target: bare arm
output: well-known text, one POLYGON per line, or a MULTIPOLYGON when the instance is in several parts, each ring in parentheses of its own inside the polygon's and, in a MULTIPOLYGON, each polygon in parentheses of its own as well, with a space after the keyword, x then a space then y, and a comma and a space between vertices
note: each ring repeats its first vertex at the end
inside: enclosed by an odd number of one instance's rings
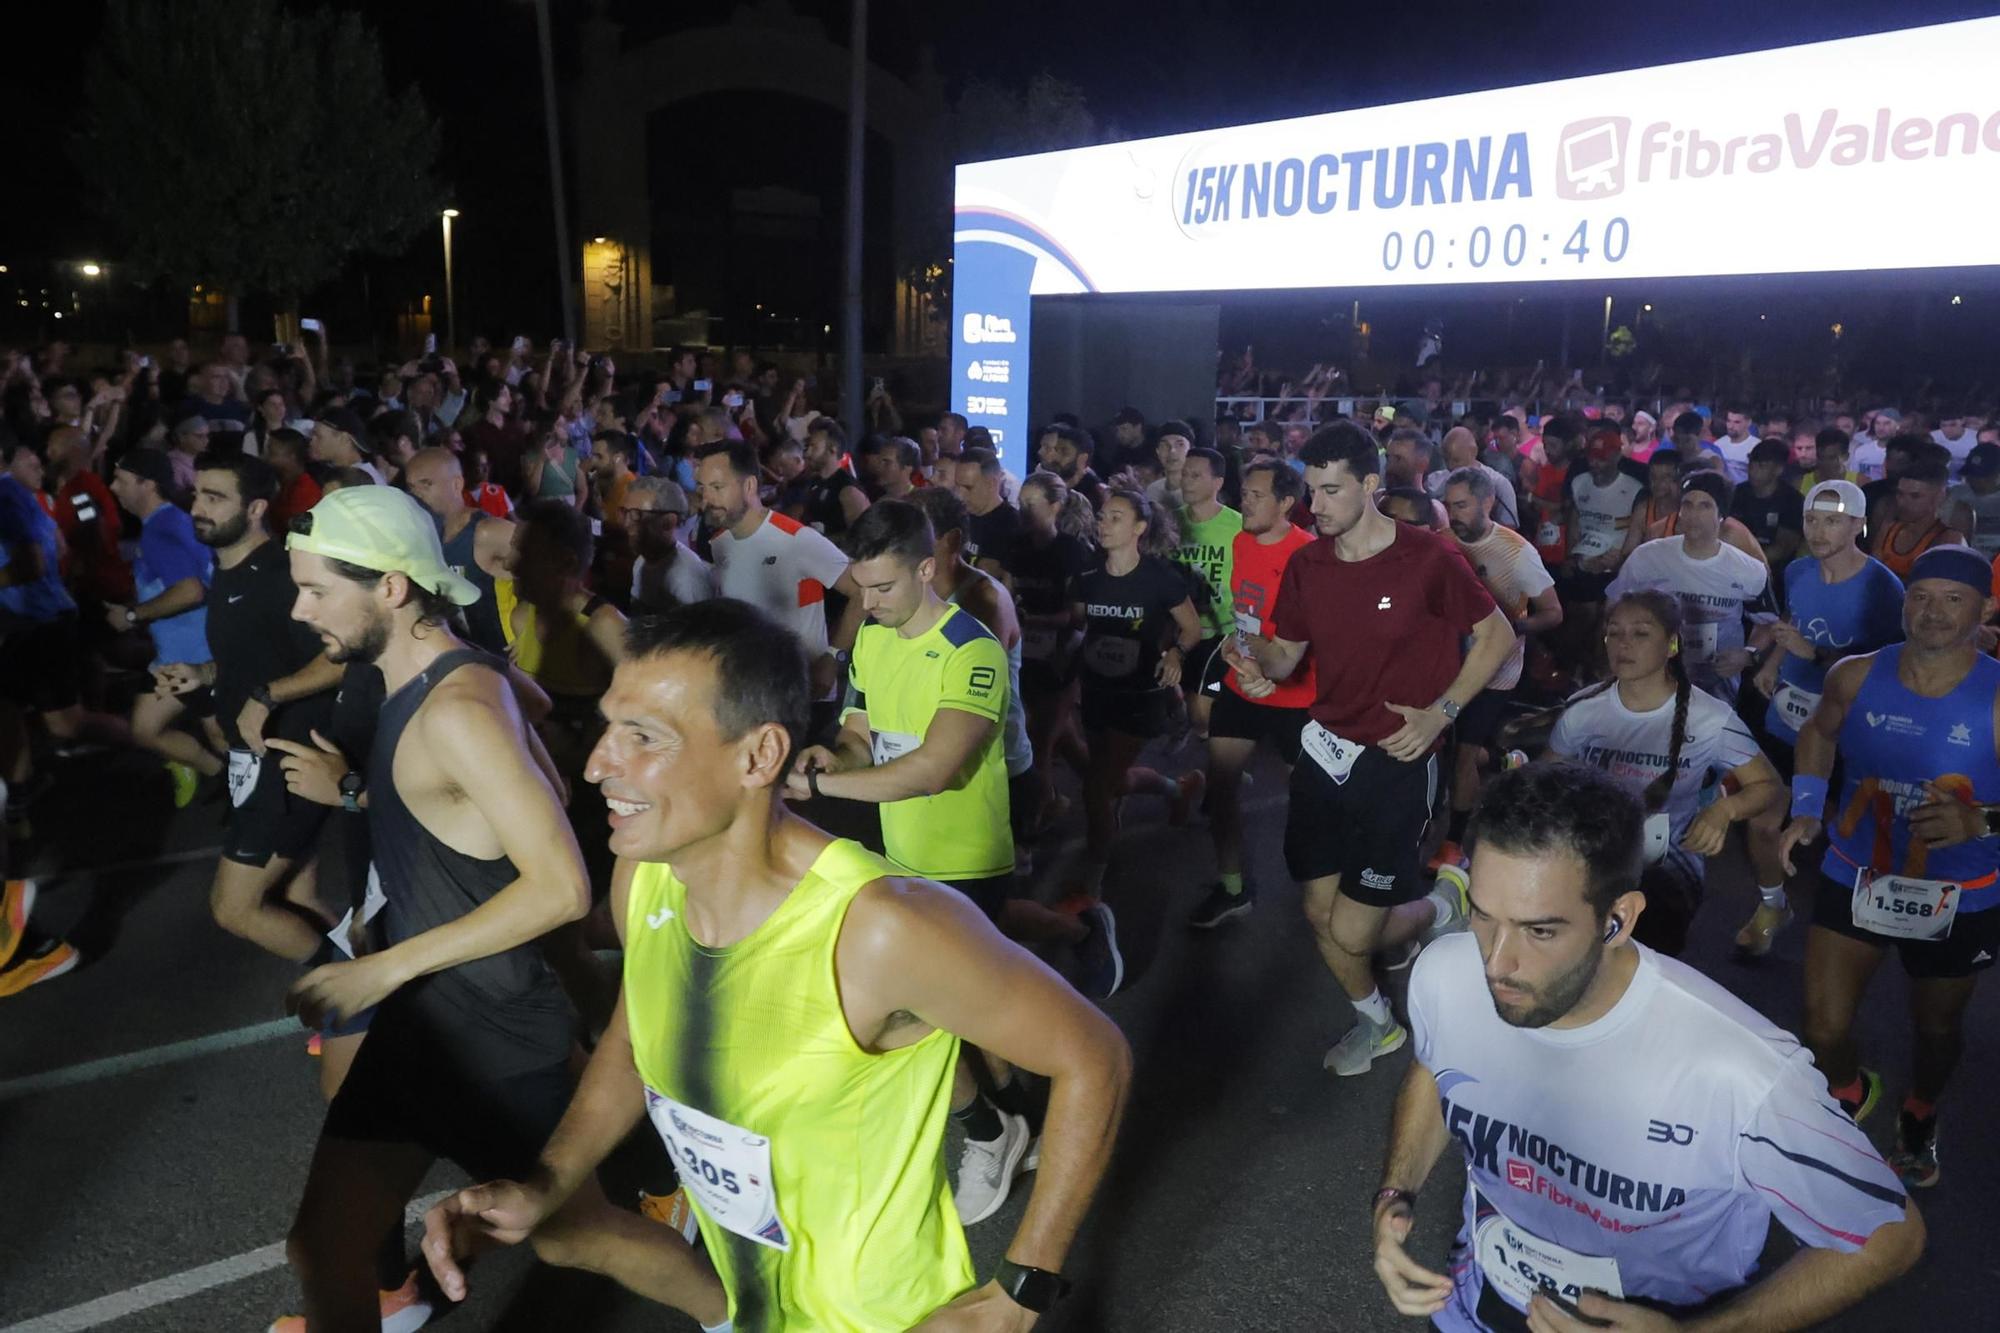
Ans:
POLYGON ((1276 682, 1284 681, 1290 677, 1304 658, 1309 644, 1273 638, 1251 638, 1250 643, 1258 671, 1266 679, 1276 682))
POLYGON ((1522 635, 1549 631, 1562 623, 1563 610, 1555 588, 1549 587, 1531 599, 1526 612, 1520 620, 1514 623, 1516 633, 1522 635))
POLYGON ((1925 1225, 1913 1203, 1906 1205, 1905 1220, 1878 1227, 1858 1251, 1842 1252, 1824 1248, 1802 1248, 1767 1278, 1724 1307, 1682 1325, 1691 1333, 1770 1333, 1815 1327, 1908 1271, 1920 1257, 1926 1236, 1925 1225))
POLYGON ((511 578, 513 553, 516 526, 512 520, 487 516, 479 521, 475 534, 474 559, 483 571, 494 578, 511 578))
POLYGON ((1516 635, 1504 611, 1496 607, 1473 627, 1471 643, 1458 674, 1444 696, 1464 706, 1483 690, 1510 654, 1516 641, 1516 635))
POLYGON ((623 659, 627 619, 623 613, 607 602, 592 613, 586 627, 586 632, 593 645, 613 668, 623 659))
POLYGON ((851 525, 869 508, 870 500, 864 490, 859 485, 851 485, 842 488, 839 494, 840 501, 845 519, 851 525))
POLYGON ((854 579, 851 566, 842 573, 833 589, 848 599, 838 626, 832 630, 830 646, 836 650, 848 651, 852 649, 865 614, 861 592, 854 579))
MULTIPOLYGON (((1793 792, 1797 794, 1803 780, 1826 782, 1832 773, 1837 739, 1846 716, 1873 661, 1873 654, 1843 659, 1830 669, 1818 704, 1799 731, 1795 747, 1793 792)), ((1807 810, 1800 807, 1794 794, 1794 809, 1782 834, 1779 851, 1788 871, 1793 850, 1816 839, 1822 828, 1823 805, 1807 810)))
MULTIPOLYGON (((961 709, 946 707, 937 709, 918 748, 879 765, 866 763, 824 774, 818 782, 821 795, 878 803, 933 796, 957 786, 971 762, 998 729, 995 721, 961 709)), ((848 757, 847 739, 852 733, 843 727, 843 758, 848 757)))
POLYGON ((1414 1199, 1450 1142, 1434 1077, 1422 1063, 1412 1062, 1399 1090, 1392 1117, 1388 1147, 1380 1187, 1402 1191, 1407 1197, 1394 1197, 1373 1207, 1374 1269, 1396 1311, 1409 1317, 1434 1314, 1445 1305, 1452 1289, 1451 1278, 1422 1267, 1403 1248, 1414 1221, 1414 1199))
POLYGON ((190 577, 178 581, 153 598, 138 604, 132 608, 141 623, 160 620, 192 610, 202 605, 206 597, 206 590, 198 578, 190 577))

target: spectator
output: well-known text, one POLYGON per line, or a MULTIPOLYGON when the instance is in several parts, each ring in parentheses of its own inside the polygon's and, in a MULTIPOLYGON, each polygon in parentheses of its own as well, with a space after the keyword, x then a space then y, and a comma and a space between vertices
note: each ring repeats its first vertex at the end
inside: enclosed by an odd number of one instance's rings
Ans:
POLYGON ((85 608, 97 620, 104 603, 129 604, 133 599, 133 574, 119 546, 122 527, 119 506, 101 477, 89 466, 89 446, 81 431, 69 426, 53 432, 47 444, 47 482, 54 488, 56 521, 61 531, 69 564, 69 585, 92 605, 85 608))
POLYGON ((474 420, 460 430, 467 452, 476 447, 484 451, 488 461, 491 481, 509 495, 519 495, 522 478, 522 457, 528 442, 526 430, 513 418, 516 402, 515 392, 506 382, 486 385, 474 395, 472 409, 474 420))
POLYGON ((322 410, 316 419, 309 444, 312 459, 330 469, 355 468, 367 474, 372 482, 386 485, 387 477, 363 447, 363 441, 370 439, 368 428, 351 408, 337 407, 322 410))
POLYGON ((172 498, 177 504, 192 495, 195 476, 195 460, 208 449, 211 439, 210 421, 197 410, 187 410, 170 430, 170 448, 167 455, 173 474, 172 498))
POLYGON ((907 499, 917 486, 920 452, 914 441, 902 436, 873 436, 865 443, 861 462, 873 500, 892 499, 907 499))
POLYGON ((206 362, 195 381, 196 391, 193 401, 195 408, 207 421, 214 435, 219 438, 238 437, 249 427, 250 409, 241 396, 241 380, 236 368, 225 359, 206 362))
POLYGON ((242 452, 263 458, 266 453, 266 443, 271 432, 284 427, 289 417, 289 404, 284 390, 274 385, 260 389, 254 399, 254 411, 247 429, 241 436, 242 452))
POLYGON ((462 456, 467 480, 465 496, 467 504, 498 518, 510 518, 513 512, 513 505, 506 491, 491 480, 489 456, 483 447, 469 445, 464 447, 462 456))
POLYGON ((590 483, 598 502, 600 516, 607 529, 615 529, 623 525, 622 513, 630 486, 636 477, 633 465, 635 443, 630 435, 617 430, 602 430, 593 435, 590 459, 590 483))
POLYGON ((635 478, 629 488, 621 514, 636 557, 632 569, 630 592, 632 615, 655 614, 714 595, 714 570, 679 538, 690 508, 685 494, 677 484, 662 477, 635 478))
POLYGON ((570 441, 560 421, 538 431, 537 447, 523 455, 523 501, 557 499, 575 508, 580 507, 586 494, 587 481, 582 457, 570 441))
POLYGON ((322 496, 321 487, 307 468, 309 446, 306 437, 294 428, 281 427, 270 432, 265 444, 265 457, 279 476, 279 490, 267 513, 267 526, 274 536, 281 537, 288 532, 292 518, 310 510, 322 496))

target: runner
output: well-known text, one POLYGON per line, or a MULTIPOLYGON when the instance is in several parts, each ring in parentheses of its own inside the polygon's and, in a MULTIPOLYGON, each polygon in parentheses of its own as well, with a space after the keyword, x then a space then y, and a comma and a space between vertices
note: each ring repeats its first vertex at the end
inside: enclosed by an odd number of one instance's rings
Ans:
POLYGON ((819 416, 808 426, 805 441, 805 475, 807 482, 804 518, 811 527, 829 537, 839 539, 869 506, 869 495, 846 464, 847 436, 839 423, 830 417, 819 416))
POLYGON ((1254 908, 1257 893, 1244 874, 1241 790, 1244 772, 1260 743, 1275 753, 1288 768, 1297 763, 1300 737, 1316 687, 1312 662, 1306 660, 1282 685, 1262 680, 1246 685, 1255 663, 1244 664, 1251 642, 1270 635, 1277 592, 1292 556, 1313 542, 1312 534, 1292 523, 1290 513, 1305 493, 1303 481, 1285 462, 1263 458, 1244 467, 1242 482, 1242 531, 1233 538, 1230 570, 1234 633, 1223 638, 1219 655, 1226 671, 1213 671, 1205 692, 1212 703, 1208 729, 1206 805, 1218 876, 1190 916, 1190 926, 1210 930, 1254 908))
POLYGON ((1714 449, 1723 457, 1728 478, 1732 485, 1739 485, 1747 481, 1751 454, 1760 441, 1752 434, 1750 411, 1746 404, 1729 404, 1724 411, 1723 433, 1713 441, 1714 449))
POLYGON ((1557 591, 1565 614, 1555 643, 1558 658, 1585 671, 1587 679, 1596 674, 1599 633, 1609 586, 1625 559, 1624 540, 1634 507, 1647 490, 1645 470, 1623 458, 1624 439, 1618 429, 1600 426, 1591 429, 1584 452, 1585 467, 1571 469, 1567 490, 1567 508, 1572 526, 1566 560, 1555 570, 1557 591))
POLYGON ((1922 452, 1895 477, 1894 518, 1883 527, 1873 544, 1872 553, 1896 575, 1907 581, 1917 558, 1937 545, 1966 545, 1966 535, 1946 524, 1941 517, 1947 477, 1942 447, 1925 442, 1922 452))
POLYGON ((1572 469, 1572 450, 1581 441, 1581 426, 1565 417, 1557 416, 1545 420, 1541 429, 1544 460, 1536 467, 1527 497, 1523 523, 1543 560, 1552 570, 1560 568, 1568 559, 1572 535, 1570 477, 1572 469))
POLYGON ((454 573, 470 582, 481 594, 465 611, 470 642, 496 655, 506 655, 510 638, 504 626, 495 581, 510 579, 515 526, 509 518, 496 518, 468 502, 464 473, 459 458, 446 448, 432 447, 416 451, 404 469, 404 483, 410 493, 439 519, 445 561, 454 573))
POLYGON ((1537 764, 1496 777, 1474 823, 1472 932, 1427 948, 1412 973, 1408 1002, 1418 1050, 1397 1099, 1380 1187, 1373 1200, 1375 1270, 1397 1311, 1447 1330, 1794 1329, 1818 1325, 1908 1270, 1920 1257, 1926 1232, 1917 1211, 1860 1130, 1835 1105, 1797 1042, 1707 977, 1632 940, 1648 904, 1636 887, 1644 837, 1640 805, 1617 781, 1573 764, 1537 764), (1463 1149, 1468 1177, 1449 1275, 1427 1269, 1405 1250, 1420 1190, 1453 1140, 1463 1149), (1767 1275, 1759 1267, 1774 1218, 1804 1247, 1767 1275))
POLYGON ((1973 446, 1963 462, 1961 482, 1951 488, 1947 495, 1948 509, 1946 521, 1950 527, 1968 535, 1970 544, 1990 560, 2000 558, 2000 445, 1987 444, 1973 446))
POLYGON ((1069 591, 1074 579, 1091 566, 1096 539, 1096 515, 1089 502, 1050 471, 1036 471, 1023 480, 1020 497, 1021 531, 1010 557, 1009 571, 1023 627, 1022 696, 1035 755, 1036 801, 1027 826, 1038 834, 1063 807, 1054 787, 1055 762, 1059 751, 1079 775, 1088 772, 1088 759, 1077 728, 1077 664, 1075 652, 1080 633, 1073 622, 1069 591))
POLYGON ((1381 467, 1375 442, 1352 423, 1337 422, 1315 434, 1300 453, 1321 539, 1294 556, 1283 572, 1269 640, 1253 643, 1254 665, 1245 682, 1287 680, 1312 651, 1318 687, 1300 743, 1310 762, 1293 766, 1285 841, 1288 870, 1304 886, 1305 906, 1320 952, 1356 1011, 1357 1023, 1325 1056, 1325 1066, 1342 1076, 1363 1074, 1376 1058, 1400 1048, 1407 1036, 1372 978, 1371 955, 1380 947, 1405 943, 1435 922, 1419 873, 1419 847, 1436 796, 1441 735, 1506 662, 1514 643, 1512 627, 1449 539, 1397 524, 1374 505, 1381 467))
MULTIPOLYGON (((706 1245, 705 1258, 677 1246, 655 1297, 696 1315, 707 1329, 1025 1328, 1068 1288, 1059 1272, 1109 1156, 1130 1060, 1118 1029, 1039 963, 998 936, 965 901, 799 819, 778 799, 808 725, 807 669, 796 636, 752 607, 720 599, 640 623, 604 707, 610 724, 590 767, 610 802, 619 869, 613 892, 627 949, 620 1019, 604 1034, 569 1113, 543 1155, 499 1182, 459 1192, 427 1218, 426 1252, 448 1295, 467 1289, 451 1253, 476 1235, 515 1242, 537 1229, 647 1115, 682 1169, 706 1245), (941 1168, 953 1067, 961 1038, 1053 1080, 1041 1171, 1026 1214, 993 1281, 978 1287, 941 1168)), ((603 1257, 584 1251, 571 1259, 597 1268, 603 1257)))
MULTIPOLYGON (((331 660, 378 663, 387 692, 369 757, 354 766, 328 746, 271 742, 283 752, 288 789, 323 802, 330 789, 367 808, 373 853, 387 900, 383 948, 315 969, 294 986, 286 1003, 310 1027, 379 1007, 352 1068, 328 1110, 287 1248, 305 1291, 305 1324, 317 1333, 376 1330, 385 1314, 418 1301, 413 1277, 400 1292, 378 1294, 377 1249, 438 1155, 453 1160, 479 1180, 528 1172, 569 1098, 570 1008, 533 942, 588 908, 589 884, 556 793, 537 763, 504 676, 445 626, 451 610, 474 601, 478 590, 445 566, 434 522, 413 498, 387 487, 342 489, 320 501, 288 539, 297 616, 318 634, 331 660)), ((592 1186, 574 1207, 609 1209, 592 1186)), ((633 1226, 671 1234, 636 1217, 633 1226)))
POLYGON ((1021 514, 1002 492, 1003 471, 998 453, 985 447, 966 450, 952 466, 952 486, 965 502, 969 515, 966 551, 977 568, 1006 584, 1015 544, 1021 539, 1021 514))
POLYGON ((1527 635, 1545 633, 1564 623, 1565 608, 1558 596, 1557 584, 1525 538, 1497 522, 1491 479, 1483 469, 1465 468, 1452 473, 1442 490, 1452 533, 1464 555, 1515 629, 1516 641, 1507 659, 1489 683, 1461 713, 1454 730, 1455 753, 1449 825, 1439 856, 1441 863, 1460 865, 1466 827, 1479 794, 1482 768, 1492 765, 1494 747, 1513 694, 1523 675, 1527 635))
POLYGON ((1820 835, 1825 811, 1833 814, 1806 954, 1806 1039, 1833 1092, 1858 1120, 1871 1112, 1883 1088, 1880 1075, 1859 1066, 1854 1021, 1869 982, 1893 942, 1910 982, 1914 1061, 1891 1160, 1909 1186, 1929 1187, 1938 1181, 1937 1108, 1963 1048, 1963 1017, 1978 977, 2000 954, 2000 821, 2000 765, 1994 716, 2000 705, 2000 664, 1973 645, 1992 579, 1987 563, 1969 548, 1946 546, 1916 557, 1903 608, 1907 642, 1843 660, 1829 670, 1819 704, 1798 735, 1791 820, 1780 844, 1789 871, 1794 852, 1820 835), (1844 770, 1838 799, 1828 804, 1829 779, 1837 755, 1844 770))
POLYGON ((1741 671, 1750 661, 1743 624, 1745 610, 1767 587, 1768 571, 1763 563, 1720 540, 1721 519, 1729 498, 1728 484, 1717 473, 1696 472, 1683 482, 1678 533, 1642 544, 1622 566, 1607 592, 1614 601, 1633 590, 1660 589, 1670 592, 1681 605, 1682 665, 1698 687, 1733 701, 1741 671))
POLYGON ((1151 793, 1171 800, 1170 823, 1186 824, 1200 791, 1204 775, 1192 770, 1177 781, 1134 763, 1147 743, 1166 732, 1174 692, 1182 681, 1185 660, 1200 642, 1202 628, 1183 573, 1167 558, 1178 542, 1172 519, 1137 491, 1116 488, 1098 514, 1099 560, 1071 583, 1072 624, 1084 628, 1079 651, 1082 723, 1088 740, 1088 768, 1085 775, 1086 841, 1082 864, 1070 891, 1088 906, 1101 900, 1122 796, 1151 793))
POLYGON ((1774 570, 1783 570, 1796 556, 1803 542, 1802 517, 1803 494, 1782 480, 1789 453, 1782 439, 1769 438, 1759 441, 1750 454, 1748 479, 1735 488, 1729 515, 1744 524, 1756 538, 1767 564, 1774 570))
POLYGON ((680 486, 662 475, 636 476, 627 490, 621 514, 634 556, 631 575, 630 600, 633 615, 653 614, 714 595, 714 569, 680 538, 689 513, 688 497, 680 486))
POLYGON ((1196 598, 1204 636, 1183 665, 1181 682, 1194 732, 1206 739, 1212 695, 1203 692, 1212 679, 1219 679, 1226 669, 1217 652, 1233 628, 1231 569, 1233 544, 1243 525, 1240 513, 1220 502, 1226 466, 1220 454, 1208 448, 1191 448, 1181 462, 1179 488, 1183 504, 1178 515, 1180 538, 1171 558, 1193 575, 1206 598, 1196 598))
MULTIPOLYGON (((1787 617, 1759 628, 1752 638, 1753 649, 1768 654, 1753 683, 1769 703, 1763 721, 1762 747, 1786 782, 1794 775, 1793 752, 1799 730, 1818 703, 1829 667, 1843 656, 1871 652, 1901 637, 1904 588, 1899 579, 1857 545, 1866 519, 1862 490, 1850 481, 1828 481, 1816 486, 1805 499, 1803 523, 1808 554, 1785 567, 1787 617)), ((1784 820, 1784 808, 1775 806, 1753 818, 1749 827, 1749 847, 1761 897, 1757 909, 1739 932, 1735 943, 1746 957, 1767 956, 1777 935, 1792 919, 1778 843, 1784 820)))
POLYGON ((1841 480, 1858 484, 1859 478, 1849 467, 1848 463, 1851 440, 1848 433, 1836 426, 1827 426, 1818 431, 1813 440, 1815 465, 1799 479, 1798 486, 1802 494, 1807 494, 1822 481, 1841 480))
MULTIPOLYGON (((0 878, 0 999, 74 970, 82 961, 82 955, 71 943, 38 929, 32 920, 39 887, 34 879, 0 878)), ((23 714, 13 701, 0 696, 0 760, 11 768, 18 763, 28 741, 23 714)), ((0 877, 4 877, 9 853, 9 839, 0 836, 0 877)), ((0 780, 0 806, 7 801, 9 783, 0 780)))
POLYGON ((1106 484, 1090 466, 1094 444, 1089 434, 1074 425, 1057 424, 1045 429, 1039 438, 1037 456, 1039 466, 1055 473, 1070 489, 1083 495, 1100 514, 1104 510, 1108 496, 1106 484))
POLYGON ((1635 938, 1662 953, 1677 957, 1685 948, 1688 928, 1704 897, 1705 857, 1722 851, 1729 827, 1784 804, 1781 782, 1741 719, 1717 697, 1692 688, 1683 661, 1684 640, 1679 605, 1669 593, 1649 590, 1625 594, 1613 607, 1604 634, 1612 679, 1571 697, 1549 739, 1546 754, 1605 769, 1642 799, 1647 815, 1646 864, 1639 883, 1649 908, 1635 938), (1734 795, 1726 795, 1714 785, 1726 776, 1738 786, 1734 795))

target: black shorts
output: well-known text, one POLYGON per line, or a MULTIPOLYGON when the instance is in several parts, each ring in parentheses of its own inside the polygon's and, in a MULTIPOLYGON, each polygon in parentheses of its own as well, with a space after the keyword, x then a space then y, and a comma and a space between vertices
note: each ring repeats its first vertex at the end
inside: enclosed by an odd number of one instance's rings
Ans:
POLYGON ((1563 606, 1602 603, 1606 600, 1609 585, 1616 577, 1614 573, 1601 573, 1578 571, 1567 571, 1559 568, 1551 572, 1559 600, 1563 606))
POLYGON ((0 641, 0 695, 31 711, 55 714, 80 703, 79 684, 82 672, 78 617, 72 612, 47 621, 17 620, 7 628, 4 641, 0 641))
POLYGON ((1111 731, 1142 740, 1157 738, 1165 732, 1171 715, 1173 691, 1163 688, 1141 689, 1095 689, 1086 679, 1081 698, 1081 716, 1085 731, 1111 731))
POLYGON ((1966 978, 1992 967, 2000 954, 2000 908, 1956 915, 1949 937, 1937 941, 1900 939, 1880 935, 1855 924, 1852 919, 1853 881, 1842 882, 1822 872, 1813 906, 1812 923, 1840 935, 1882 948, 1896 947, 1905 972, 1913 980, 1966 978))
POLYGON ((1268 746, 1289 766, 1299 762, 1301 732, 1310 719, 1308 709, 1274 706, 1247 699, 1226 684, 1219 682, 1220 690, 1211 689, 1208 695, 1213 701, 1209 722, 1210 739, 1238 739, 1268 746))
POLYGON ((1481 690, 1461 711, 1455 726, 1456 739, 1461 743, 1483 747, 1493 744, 1513 697, 1513 688, 1481 690))
POLYGON ((451 1052, 415 1030, 404 1015, 373 1023, 341 1088, 327 1109, 321 1135, 337 1139, 414 1144, 461 1167, 476 1181, 528 1179, 547 1140, 568 1107, 575 1086, 566 1061, 504 1077, 480 1078, 461 1068, 451 1052))
POLYGON ((966 897, 997 925, 1006 900, 1012 895, 1012 875, 1003 875, 976 879, 942 880, 937 881, 959 892, 966 897))
POLYGON ((1420 845, 1438 789, 1439 761, 1435 753, 1415 763, 1403 763, 1372 744, 1364 749, 1343 783, 1336 783, 1308 753, 1292 766, 1284 847, 1288 873, 1300 883, 1338 875, 1340 894, 1368 906, 1390 907, 1422 897, 1428 889, 1421 874, 1420 845))
POLYGON ((1180 686, 1184 694, 1191 695, 1201 692, 1211 679, 1218 680, 1229 669, 1220 652, 1224 637, 1218 635, 1201 641, 1184 656, 1180 686))
POLYGON ((234 804, 228 814, 223 859, 260 868, 274 857, 293 862, 312 849, 330 808, 291 793, 286 786, 280 753, 271 750, 259 761, 247 751, 231 751, 227 761, 231 769, 246 757, 257 763, 255 778, 240 804, 234 804))
POLYGON ((1021 663, 1020 684, 1023 701, 1031 706, 1037 706, 1068 688, 1074 677, 1073 672, 1064 672, 1055 661, 1027 659, 1021 663))

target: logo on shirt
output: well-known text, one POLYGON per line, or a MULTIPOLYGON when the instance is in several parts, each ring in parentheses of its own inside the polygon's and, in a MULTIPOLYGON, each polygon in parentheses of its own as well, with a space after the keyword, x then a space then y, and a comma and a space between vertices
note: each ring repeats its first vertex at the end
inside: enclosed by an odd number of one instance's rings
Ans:
POLYGON ((1921 737, 1927 734, 1927 728, 1910 716, 1881 712, 1868 711, 1865 715, 1868 725, 1872 728, 1885 728, 1892 734, 1916 737, 1921 737))
MULTIPOLYGON (((1581 1157, 1543 1135, 1454 1102, 1446 1091, 1442 1099, 1447 1129, 1462 1143, 1470 1170, 1505 1180, 1510 1186, 1581 1213, 1606 1230, 1625 1234, 1667 1219, 1663 1216, 1636 1223, 1603 1213, 1597 1203, 1630 1213, 1670 1215, 1687 1203, 1687 1193, 1683 1188, 1632 1177, 1581 1157)), ((1453 1082, 1453 1090, 1470 1079, 1461 1078, 1453 1082)), ((1670 1135, 1680 1127, 1667 1125, 1670 1135)))
POLYGON ((777 562, 778 558, 775 554, 766 556, 763 561, 764 566, 774 566, 777 562))
POLYGON ((1947 737, 1949 743, 1965 746, 1971 746, 1972 740, 1969 725, 1962 723, 1954 723, 1947 737))
POLYGON ((1380 596, 1376 610, 1388 610, 1392 609, 1392 601, 1391 597, 1387 595, 1380 596))
POLYGON ((671 908, 663 907, 658 910, 647 915, 646 922, 650 929, 657 930, 667 921, 676 917, 674 912, 671 908))
POLYGON ((990 667, 976 667, 968 674, 967 692, 982 695, 989 694, 997 685, 997 671, 990 667))
POLYGON ((1683 1146, 1690 1144, 1696 1132, 1692 1127, 1684 1124, 1673 1124, 1657 1120, 1649 1120, 1646 1135, 1648 1141, 1683 1146))

